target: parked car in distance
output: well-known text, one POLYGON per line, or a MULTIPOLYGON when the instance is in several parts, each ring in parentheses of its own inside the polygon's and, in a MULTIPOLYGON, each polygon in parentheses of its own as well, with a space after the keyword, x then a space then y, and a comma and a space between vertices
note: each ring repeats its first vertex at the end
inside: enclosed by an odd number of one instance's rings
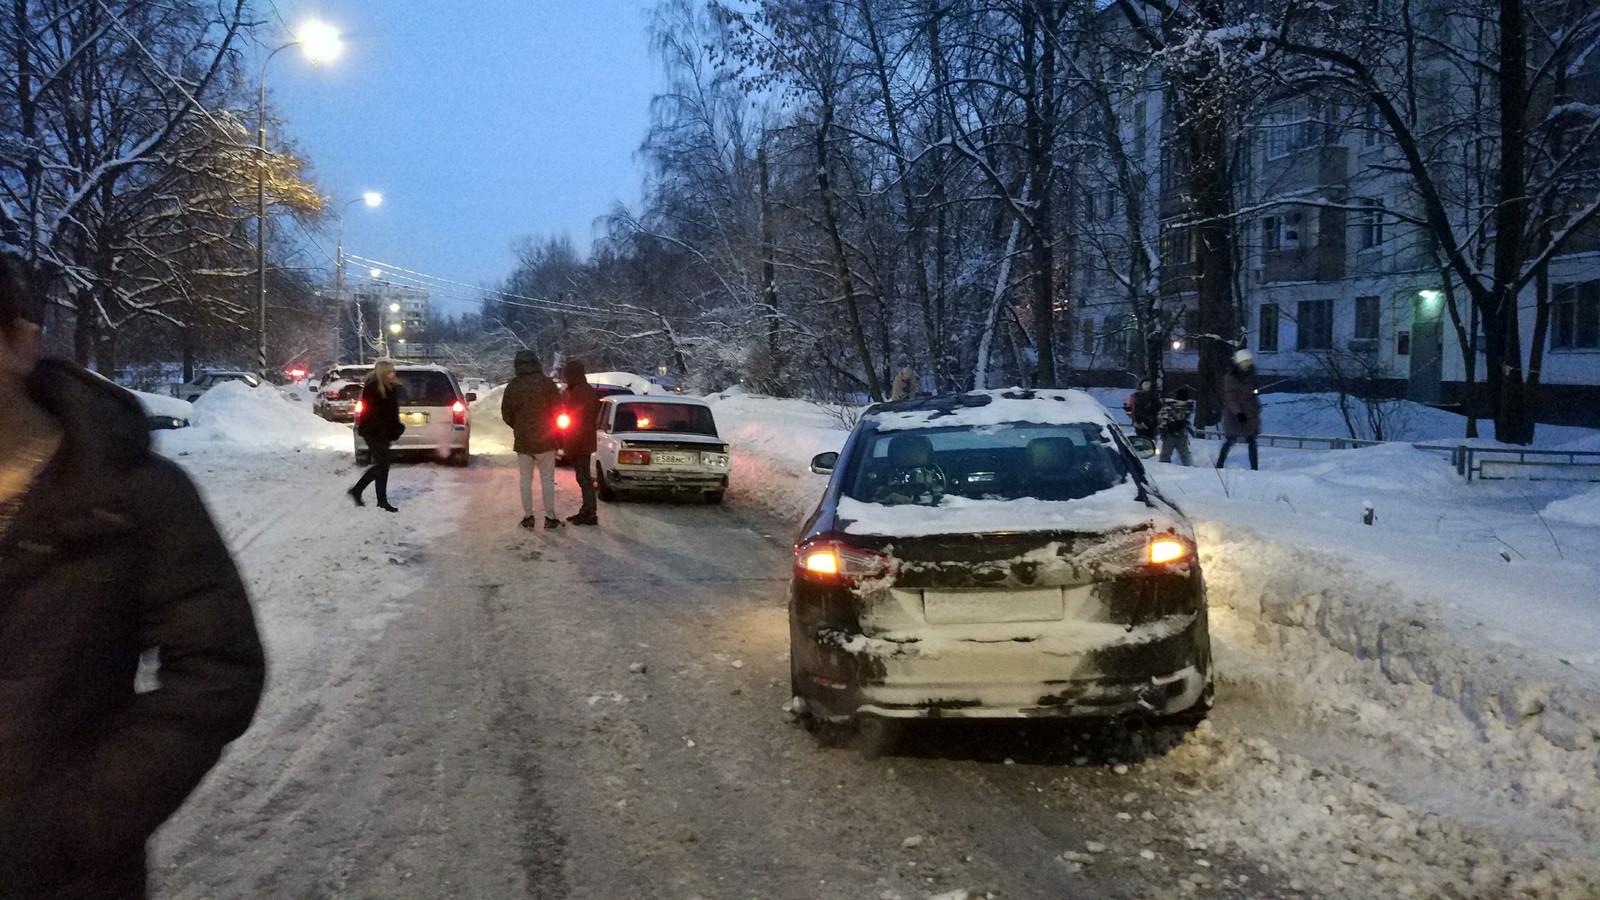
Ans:
MULTIPOLYGON (((405 428, 404 435, 390 447, 395 454, 428 454, 456 466, 467 466, 470 461, 470 411, 464 393, 450 371, 442 366, 402 364, 397 366, 400 418, 405 428)), ((370 452, 359 432, 354 431, 354 459, 359 466, 370 462, 370 452)), ((354 420, 359 424, 362 409, 358 399, 354 420)))
POLYGON ((314 414, 334 422, 350 422, 354 420, 356 402, 359 398, 364 381, 374 367, 370 364, 338 365, 324 373, 318 384, 309 387, 315 395, 312 409, 314 414))
POLYGON ((208 369, 198 372, 191 382, 171 385, 170 392, 173 397, 192 402, 212 387, 227 381, 238 381, 257 388, 262 383, 260 378, 256 373, 240 370, 212 370, 208 369))
POLYGON ((610 503, 632 494, 650 492, 699 494, 709 503, 721 503, 727 488, 731 469, 730 446, 719 437, 710 407, 699 399, 674 395, 636 395, 629 393, 603 397, 597 431, 597 450, 593 461, 598 497, 610 503))
POLYGON ((471 402, 485 395, 491 389, 492 385, 487 379, 471 377, 459 378, 460 386, 471 402))
POLYGON ((873 732, 880 749, 894 726, 910 718, 1052 718, 1121 726, 1189 728, 1207 715, 1213 694, 1205 586, 1190 522, 1147 476, 1131 445, 1104 407, 1083 391, 1008 389, 880 403, 866 410, 839 452, 815 456, 810 469, 831 476, 822 498, 795 540, 789 604, 793 709, 813 731, 850 726, 873 732))

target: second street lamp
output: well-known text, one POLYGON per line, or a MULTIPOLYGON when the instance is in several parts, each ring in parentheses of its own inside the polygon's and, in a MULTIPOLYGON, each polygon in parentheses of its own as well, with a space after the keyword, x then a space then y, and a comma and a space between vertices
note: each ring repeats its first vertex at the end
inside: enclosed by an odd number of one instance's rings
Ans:
POLYGON ((267 296, 265 254, 266 236, 266 145, 265 90, 267 68, 273 58, 284 49, 299 45, 307 59, 314 63, 333 60, 343 48, 337 30, 325 23, 313 20, 304 24, 294 38, 269 53, 263 62, 259 81, 257 145, 257 221, 258 329, 258 372, 264 379, 267 375, 267 296))
MULTIPOLYGON (((383 200, 382 194, 375 191, 367 191, 362 197, 346 202, 341 209, 339 220, 339 236, 336 255, 335 301, 338 305, 340 315, 344 314, 344 262, 343 246, 345 215, 350 207, 359 202, 364 202, 370 209, 379 206, 383 200)), ((356 340, 359 363, 365 363, 365 326, 361 308, 359 302, 354 304, 355 308, 356 340)))

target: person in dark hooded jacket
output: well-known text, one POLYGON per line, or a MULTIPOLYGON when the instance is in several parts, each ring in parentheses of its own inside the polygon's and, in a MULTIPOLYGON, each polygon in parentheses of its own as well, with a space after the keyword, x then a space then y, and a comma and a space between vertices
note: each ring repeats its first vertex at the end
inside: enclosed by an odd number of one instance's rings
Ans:
POLYGON ((514 442, 513 448, 518 457, 523 517, 519 525, 532 530, 537 523, 532 504, 532 479, 535 471, 539 472, 545 529, 562 526, 555 507, 555 459, 559 443, 557 421, 560 403, 560 392, 553 380, 546 375, 536 353, 530 350, 521 350, 514 357, 514 376, 504 389, 501 412, 502 418, 513 430, 514 442))
POLYGON ((0 898, 138 898, 146 895, 146 842, 250 723, 264 684, 264 655, 244 585, 194 485, 180 468, 151 451, 144 414, 133 395, 69 362, 41 357, 44 296, 21 259, 0 256, 0 898), (135 683, 142 656, 158 665, 154 678, 135 683))
POLYGON ((574 525, 598 525, 597 506, 592 457, 597 449, 596 431, 600 409, 598 394, 587 380, 586 367, 580 359, 569 359, 563 366, 562 377, 566 385, 562 398, 562 406, 571 419, 565 436, 567 457, 572 463, 582 499, 579 512, 567 519, 574 525))

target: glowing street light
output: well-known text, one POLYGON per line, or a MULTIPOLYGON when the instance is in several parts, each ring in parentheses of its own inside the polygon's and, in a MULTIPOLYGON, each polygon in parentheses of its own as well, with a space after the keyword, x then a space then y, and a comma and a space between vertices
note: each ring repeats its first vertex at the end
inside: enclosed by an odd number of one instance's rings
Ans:
POLYGON ((293 39, 273 50, 263 62, 259 82, 257 152, 258 184, 257 227, 258 311, 259 316, 258 371, 265 378, 267 363, 267 341, 266 332, 267 298, 265 258, 266 227, 265 173, 266 169, 265 82, 268 66, 273 58, 281 51, 293 46, 300 46, 307 59, 314 64, 335 59, 343 47, 337 30, 325 23, 311 19, 302 26, 293 39))
MULTIPOLYGON (((366 191, 361 197, 348 201, 341 207, 339 219, 339 234, 336 257, 336 302, 342 305, 344 301, 344 276, 345 260, 342 246, 345 233, 345 216, 349 208, 357 203, 365 203, 368 208, 375 208, 382 204, 383 198, 381 193, 374 191, 366 191)), ((357 332, 358 362, 364 363, 365 334, 364 315, 361 306, 358 302, 355 306, 357 332)))

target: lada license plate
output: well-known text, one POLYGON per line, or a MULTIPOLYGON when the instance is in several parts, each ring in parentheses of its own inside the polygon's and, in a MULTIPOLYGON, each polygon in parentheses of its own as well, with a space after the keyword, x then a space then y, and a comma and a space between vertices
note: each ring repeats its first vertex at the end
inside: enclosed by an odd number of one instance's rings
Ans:
POLYGON ((676 451, 656 451, 652 456, 654 463, 669 465, 692 465, 698 462, 698 454, 690 452, 676 451))

